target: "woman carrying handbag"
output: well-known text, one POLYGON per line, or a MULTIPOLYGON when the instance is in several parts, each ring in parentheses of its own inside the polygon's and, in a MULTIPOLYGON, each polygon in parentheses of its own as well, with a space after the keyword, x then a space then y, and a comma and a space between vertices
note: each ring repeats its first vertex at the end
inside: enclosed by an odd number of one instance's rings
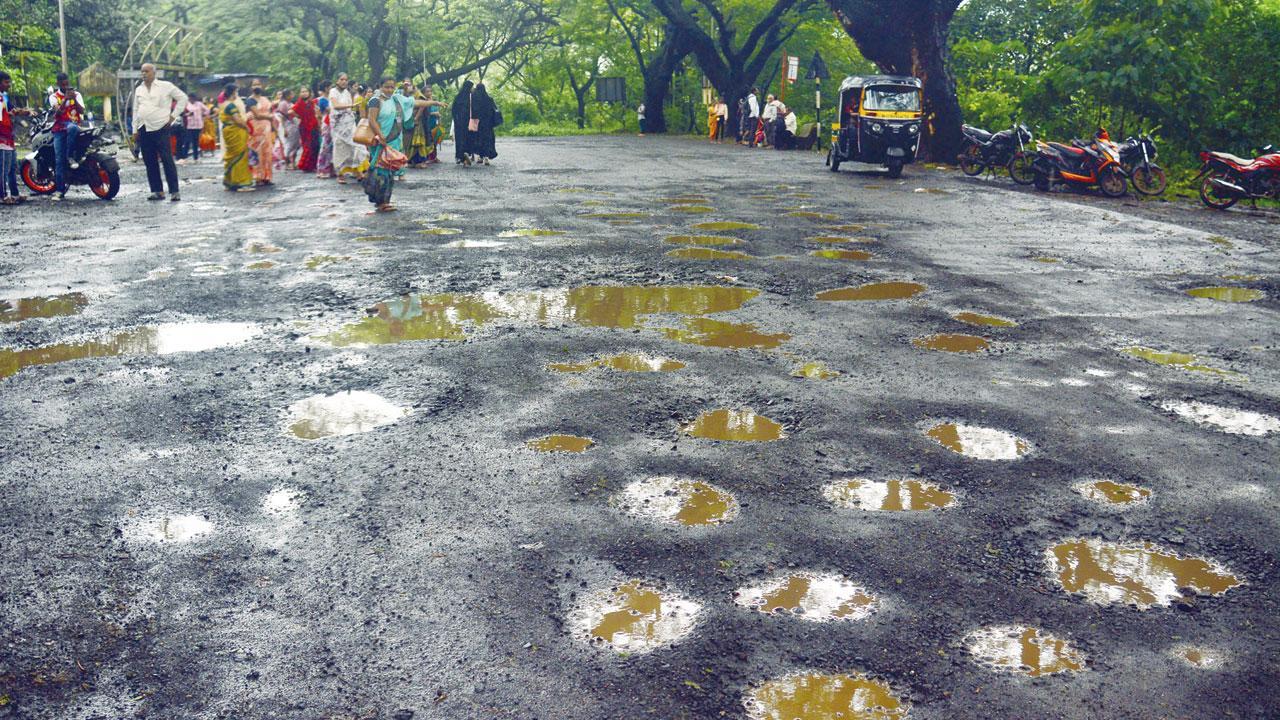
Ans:
POLYGON ((375 204, 378 211, 385 212, 394 210, 391 199, 396 173, 407 164, 408 159, 402 151, 404 130, 403 125, 404 110, 400 99, 395 94, 395 81, 391 78, 384 78, 378 91, 368 103, 368 127, 373 136, 373 146, 371 150, 370 168, 365 181, 365 191, 371 203, 375 204))

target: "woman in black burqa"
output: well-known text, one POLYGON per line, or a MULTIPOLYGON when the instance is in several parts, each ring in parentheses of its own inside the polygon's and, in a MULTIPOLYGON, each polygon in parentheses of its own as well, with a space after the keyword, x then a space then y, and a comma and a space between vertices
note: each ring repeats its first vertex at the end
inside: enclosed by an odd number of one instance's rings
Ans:
POLYGON ((471 118, 478 119, 479 130, 472 135, 472 143, 469 150, 475 156, 477 162, 487 165, 490 159, 497 158, 494 122, 494 117, 497 110, 496 105, 487 92, 484 83, 480 83, 475 86, 472 96, 471 107, 471 118))
POLYGON ((452 105, 451 110, 454 128, 455 158, 457 164, 470 164, 470 155, 474 152, 471 148, 473 135, 469 130, 470 107, 472 102, 473 82, 467 79, 463 84, 452 105))

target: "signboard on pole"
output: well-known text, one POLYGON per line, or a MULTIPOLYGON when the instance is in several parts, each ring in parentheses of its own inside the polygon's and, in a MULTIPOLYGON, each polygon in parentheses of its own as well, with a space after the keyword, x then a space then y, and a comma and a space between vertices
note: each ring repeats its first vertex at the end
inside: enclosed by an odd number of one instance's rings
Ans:
POLYGON ((609 103, 627 103, 627 97, 625 77, 603 77, 598 79, 596 84, 597 92, 596 102, 609 103))
POLYGON ((789 56, 785 58, 787 63, 786 71, 786 75, 788 82, 793 84, 798 80, 799 74, 799 66, 800 58, 793 56, 789 56))

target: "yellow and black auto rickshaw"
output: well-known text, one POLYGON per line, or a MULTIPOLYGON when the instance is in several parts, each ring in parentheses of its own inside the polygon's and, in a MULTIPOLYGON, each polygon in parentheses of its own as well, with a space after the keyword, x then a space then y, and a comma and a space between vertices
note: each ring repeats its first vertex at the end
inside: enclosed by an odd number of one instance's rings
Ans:
POLYGON ((833 172, 838 171, 842 162, 856 162, 883 165, 888 169, 890 177, 899 177, 905 165, 915 162, 922 125, 922 81, 909 76, 871 75, 845 78, 840 89, 840 121, 833 125, 832 145, 827 158, 827 164, 833 172))

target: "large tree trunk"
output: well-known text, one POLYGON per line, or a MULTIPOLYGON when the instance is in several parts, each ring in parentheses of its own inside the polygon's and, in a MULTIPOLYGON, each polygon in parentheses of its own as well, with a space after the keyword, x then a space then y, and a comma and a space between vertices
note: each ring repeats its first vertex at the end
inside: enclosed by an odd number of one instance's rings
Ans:
POLYGON ((949 162, 954 160, 962 144, 962 114, 957 98, 955 81, 948 67, 948 28, 960 0, 827 0, 837 19, 855 41, 864 57, 872 61, 885 73, 917 76, 924 82, 924 108, 926 116, 926 131, 922 140, 921 154, 932 160, 949 162))
POLYGON ((678 65, 691 51, 690 42, 686 35, 670 28, 657 54, 643 71, 643 102, 645 106, 645 121, 639 130, 647 134, 666 133, 668 129, 665 116, 665 106, 674 74, 678 65))

